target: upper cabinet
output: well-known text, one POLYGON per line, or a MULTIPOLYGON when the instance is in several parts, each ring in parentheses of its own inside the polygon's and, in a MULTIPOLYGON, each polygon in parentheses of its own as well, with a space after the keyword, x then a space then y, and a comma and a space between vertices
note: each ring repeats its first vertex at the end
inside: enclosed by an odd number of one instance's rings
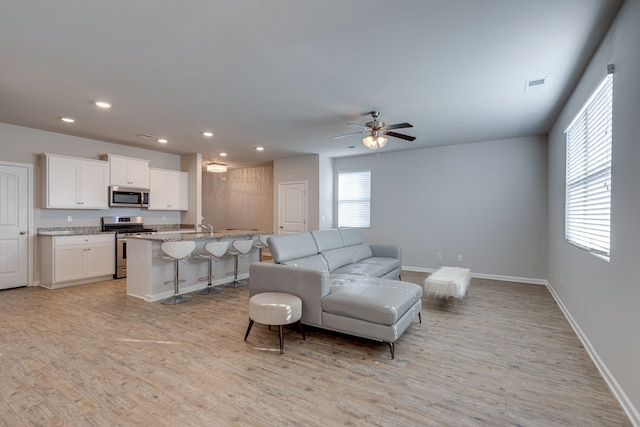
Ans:
POLYGON ((108 159, 110 168, 110 185, 141 188, 149 188, 149 161, 147 160, 126 157, 117 155, 107 154, 106 157, 108 159))
POLYGON ((85 159, 59 155, 44 154, 45 166, 45 208, 72 209, 108 209, 108 189, 109 175, 108 162, 97 160, 85 159))
POLYGON ((188 173, 180 171, 150 168, 149 210, 188 210, 188 173))

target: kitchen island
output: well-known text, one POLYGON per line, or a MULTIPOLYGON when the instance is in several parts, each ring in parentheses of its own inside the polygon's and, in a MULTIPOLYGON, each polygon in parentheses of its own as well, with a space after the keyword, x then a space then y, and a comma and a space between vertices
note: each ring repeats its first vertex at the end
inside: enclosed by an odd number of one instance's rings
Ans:
MULTIPOLYGON (((138 236, 129 238, 127 242, 127 294, 150 302, 162 300, 174 294, 173 286, 174 264, 160 258, 160 245, 164 242, 169 241, 192 240, 196 242, 195 254, 204 252, 204 244, 213 241, 230 241, 238 239, 251 239, 258 234, 273 234, 269 232, 265 232, 249 230, 227 230, 220 232, 215 232, 212 237, 210 233, 190 231, 159 233, 138 236)), ((193 256, 180 262, 180 280, 185 280, 179 285, 181 294, 191 293, 207 286, 207 280, 199 280, 207 277, 207 261, 193 256)), ((233 278, 234 260, 232 256, 225 256, 214 262, 212 285, 217 286, 231 282, 233 278)), ((239 264, 239 279, 248 278, 249 264, 259 261, 258 249, 252 249, 249 253, 240 257, 239 264)))

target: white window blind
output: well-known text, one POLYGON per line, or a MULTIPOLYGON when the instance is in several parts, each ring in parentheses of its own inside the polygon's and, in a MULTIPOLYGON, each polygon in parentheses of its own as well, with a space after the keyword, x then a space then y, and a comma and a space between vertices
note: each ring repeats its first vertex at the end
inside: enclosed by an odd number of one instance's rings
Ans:
POLYGON ((371 170, 338 172, 338 226, 343 227, 366 228, 370 227, 370 207, 371 185, 371 170))
POLYGON ((566 130, 567 155, 566 174, 566 204, 565 237, 569 243, 609 260, 610 255, 611 179, 613 75, 611 71, 600 84, 566 130))

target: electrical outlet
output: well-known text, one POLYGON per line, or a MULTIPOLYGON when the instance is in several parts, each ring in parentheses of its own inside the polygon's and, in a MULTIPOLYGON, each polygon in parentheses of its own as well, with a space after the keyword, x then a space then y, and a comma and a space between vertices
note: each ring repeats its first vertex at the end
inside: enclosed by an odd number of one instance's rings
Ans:
POLYGON ((68 216, 67 219, 68 223, 71 223, 73 219, 72 220, 72 216, 68 216))
POLYGON ((440 252, 438 252, 436 256, 436 257, 438 260, 442 260, 442 253, 440 252))
POLYGON ((457 257, 457 261, 462 261, 462 259, 463 259, 461 254, 458 254, 457 257))

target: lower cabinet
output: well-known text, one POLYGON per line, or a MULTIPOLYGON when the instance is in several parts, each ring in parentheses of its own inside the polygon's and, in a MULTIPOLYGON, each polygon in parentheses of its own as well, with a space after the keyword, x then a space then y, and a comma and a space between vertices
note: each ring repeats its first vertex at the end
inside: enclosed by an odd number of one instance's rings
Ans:
POLYGON ((41 285, 50 288, 62 287, 112 279, 115 272, 115 234, 98 234, 96 235, 52 236, 40 236, 41 240, 42 265, 41 272, 41 285))

